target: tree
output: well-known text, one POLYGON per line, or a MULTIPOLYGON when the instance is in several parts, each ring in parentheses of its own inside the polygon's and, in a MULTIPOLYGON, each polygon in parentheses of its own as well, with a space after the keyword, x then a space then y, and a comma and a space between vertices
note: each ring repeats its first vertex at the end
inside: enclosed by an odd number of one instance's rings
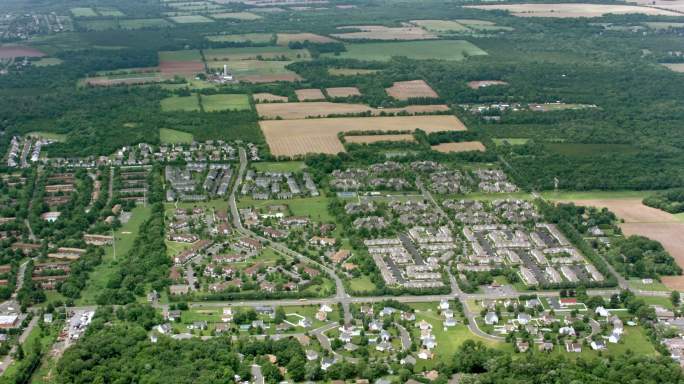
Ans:
POLYGON ((673 290, 670 296, 670 299, 672 303, 675 307, 678 307, 680 302, 680 295, 679 291, 673 290))

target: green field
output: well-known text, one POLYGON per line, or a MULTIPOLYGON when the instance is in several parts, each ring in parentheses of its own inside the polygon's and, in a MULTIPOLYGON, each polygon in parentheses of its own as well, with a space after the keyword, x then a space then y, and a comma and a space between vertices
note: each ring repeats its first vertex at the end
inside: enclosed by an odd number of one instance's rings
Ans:
POLYGON ((200 109, 199 102, 197 96, 193 94, 194 95, 188 96, 174 96, 166 98, 161 100, 161 107, 162 111, 166 112, 177 111, 199 111, 200 109))
POLYGON ((39 138, 44 139, 51 140, 59 142, 63 142, 66 140, 67 136, 66 134, 62 134, 49 132, 39 131, 33 131, 35 132, 30 132, 26 134, 28 135, 39 138))
POLYGON ((248 76, 271 75, 277 75, 294 73, 284 68, 292 62, 290 61, 271 61, 249 60, 241 60, 237 61, 211 61, 206 63, 208 67, 215 70, 222 69, 224 64, 228 65, 230 71, 237 76, 248 76))
POLYGON ((256 14, 249 12, 227 12, 223 13, 219 13, 213 14, 210 16, 215 19, 225 19, 246 20, 255 20, 260 19, 263 17, 256 14))
POLYGON ((204 16, 198 15, 187 15, 185 16, 177 16, 169 17, 169 21, 170 20, 178 24, 204 23, 210 23, 215 21, 204 16))
MULTIPOLYGON (((109 280, 110 274, 117 272, 116 260, 112 246, 106 247, 102 263, 93 270, 87 283, 81 294, 81 298, 76 301, 80 305, 85 305, 94 304, 98 295, 100 294, 109 280)), ((114 233, 116 244, 116 258, 120 257, 125 254, 130 250, 137 235, 141 224, 150 217, 151 211, 150 207, 139 206, 133 209, 131 219, 118 230, 114 233)))
POLYGON ((207 49, 204 53, 207 62, 214 61, 254 60, 260 58, 267 59, 292 60, 308 58, 310 56, 308 51, 304 49, 291 49, 287 47, 279 46, 271 46, 267 47, 247 47, 227 48, 207 49))
POLYGON ((635 278, 633 279, 629 279, 628 284, 629 282, 629 287, 633 290, 657 291, 670 291, 670 289, 660 282, 654 280, 652 284, 646 284, 642 283, 641 279, 635 278))
POLYGON ((284 161, 282 162, 256 162, 251 164, 257 171, 264 172, 270 171, 273 172, 297 172, 301 170, 307 168, 303 161, 284 161))
POLYGON ((437 32, 467 32, 470 30, 460 23, 450 20, 415 20, 411 22, 427 30, 437 32))
POLYGON ((373 291, 377 288, 367 275, 362 275, 361 277, 355 278, 349 280, 349 288, 354 291, 360 292, 369 291, 367 292, 373 291))
POLYGON ((191 144, 194 140, 193 136, 191 133, 170 129, 164 128, 160 128, 160 140, 162 144, 191 144))
POLYGON ((494 22, 482 20, 472 19, 457 19, 456 22, 469 28, 480 32, 491 31, 509 31, 513 30, 513 28, 502 26, 497 26, 494 22))
POLYGON ((249 33, 245 34, 222 35, 208 36, 205 37, 210 41, 219 42, 241 42, 264 43, 269 43, 274 39, 273 34, 267 33, 249 33))
POLYGON ((643 24, 651 29, 660 30, 665 30, 671 28, 684 28, 684 23, 678 22, 645 22, 643 24))
POLYGON ((125 17, 125 14, 119 10, 115 8, 109 7, 98 7, 97 6, 96 11, 100 16, 107 17, 125 17))
POLYGON ((523 145, 527 143, 530 139, 526 138, 493 138, 492 141, 498 146, 505 145, 503 144, 507 143, 511 145, 523 145))
POLYGON ((198 61, 203 60, 199 50, 180 50, 178 51, 160 51, 158 55, 159 55, 159 61, 198 61))
POLYGON ((313 221, 334 222, 334 218, 328 212, 327 208, 328 202, 328 198, 324 197, 312 197, 310 198, 299 198, 284 200, 254 200, 250 198, 241 198, 237 205, 241 208, 248 207, 254 207, 258 209, 268 207, 266 206, 277 204, 284 204, 288 206, 293 216, 309 216, 313 221))
POLYGON ((76 8, 71 8, 70 11, 74 17, 98 17, 99 15, 92 8, 86 7, 74 7, 76 8))
POLYGON ((604 199, 624 199, 645 198, 654 192, 652 191, 577 191, 579 192, 571 191, 560 191, 558 192, 549 191, 541 193, 542 197, 551 200, 581 200, 604 199))
MULTIPOLYGON (((467 56, 487 55, 486 52, 471 43, 464 40, 443 40, 441 41, 424 41, 350 44, 346 45, 346 51, 335 57, 346 59, 368 60, 375 61, 387 61, 396 56, 403 56, 417 60, 432 59, 458 61, 462 60, 467 56)), ((330 54, 325 54, 325 56, 333 56, 330 54)))
POLYGON ((243 94, 217 94, 215 95, 202 95, 201 98, 203 109, 207 112, 211 112, 229 110, 248 110, 251 108, 248 96, 243 94))
POLYGON ((96 31, 101 31, 115 29, 119 28, 119 22, 116 20, 112 20, 106 19, 108 20, 87 20, 79 21, 78 24, 82 27, 89 30, 96 31))
POLYGON ((154 28, 159 28, 170 27, 174 25, 168 21, 164 19, 158 18, 148 18, 146 19, 128 19, 120 20, 119 23, 121 29, 131 29, 154 28))

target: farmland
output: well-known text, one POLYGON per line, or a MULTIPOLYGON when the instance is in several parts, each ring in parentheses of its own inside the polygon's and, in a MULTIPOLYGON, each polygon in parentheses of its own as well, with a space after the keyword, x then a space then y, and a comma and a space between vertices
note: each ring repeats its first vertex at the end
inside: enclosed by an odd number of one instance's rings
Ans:
POLYGON ((311 101, 324 100, 325 98, 321 90, 313 88, 315 89, 299 89, 295 91, 295 92, 299 101, 311 101))
POLYGON ((200 109, 198 97, 195 94, 190 96, 174 96, 161 100, 161 107, 162 111, 167 112, 183 111, 188 112, 195 111, 199 111, 200 109))
POLYGON ((347 143, 367 144, 379 142, 412 142, 416 139, 410 134, 387 134, 385 135, 357 135, 345 136, 344 138, 347 143))
POLYGON ((224 19, 245 20, 257 20, 263 18, 256 14, 249 12, 226 12, 224 13, 216 13, 211 15, 212 18, 217 19, 224 19))
POLYGON ((207 62, 216 61, 229 61, 246 60, 269 59, 288 60, 303 59, 309 56, 308 51, 301 49, 291 49, 287 47, 274 46, 270 47, 251 47, 229 48, 209 49, 204 51, 207 62))
POLYGON ((0 59, 4 59, 22 57, 42 57, 46 55, 45 53, 39 50, 34 48, 16 45, 4 45, 0 47, 0 59))
POLYGON ((215 21, 211 19, 200 15, 188 15, 186 16, 177 16, 169 17, 169 21, 170 20, 178 24, 182 24, 203 23, 210 23, 215 21))
POLYGON ((402 116, 400 117, 343 118, 292 120, 275 120, 263 121, 259 123, 265 136, 272 153, 278 156, 290 156, 303 155, 307 153, 325 153, 334 154, 345 151, 337 136, 339 132, 375 130, 401 130, 410 131, 419 128, 427 132, 466 130, 465 126, 454 116, 402 116))
POLYGON ((336 40, 328 37, 311 33, 277 33, 277 45, 287 46, 290 42, 303 42, 307 41, 315 43, 327 43, 336 42, 336 40))
POLYGON ((206 112, 210 112, 228 110, 250 110, 249 98, 245 95, 239 94, 218 94, 216 95, 202 95, 201 100, 203 108, 206 112))
MULTIPOLYGON (((291 62, 287 61, 271 61, 249 60, 239 60, 237 61, 226 62, 234 75, 241 81, 252 83, 259 83, 279 81, 296 81, 301 78, 295 73, 285 68, 291 62)), ((210 62, 207 64, 211 69, 215 64, 218 68, 222 68, 223 62, 218 63, 210 62)))
POLYGON ((369 112, 374 115, 398 113, 402 112, 411 114, 448 111, 447 105, 412 105, 408 107, 376 109, 363 104, 320 102, 292 103, 284 102, 282 103, 267 103, 257 105, 257 111, 261 117, 272 119, 280 118, 285 120, 296 119, 303 119, 313 117, 326 117, 332 115, 345 115, 369 112))
POLYGON ((270 93, 257 93, 253 94, 253 99, 257 102, 287 102, 289 97, 276 95, 270 93))
POLYGON ((608 13, 615 14, 624 14, 637 13, 649 15, 654 15, 677 16, 676 12, 660 9, 629 5, 588 4, 586 3, 536 4, 524 3, 526 4, 476 5, 464 6, 467 8, 475 8, 485 10, 502 10, 511 12, 512 15, 522 17, 547 17, 564 18, 585 17, 589 18, 594 17, 599 17, 608 13))
POLYGON ((662 65, 674 72, 684 73, 684 63, 666 63, 662 65))
POLYGON ((400 42, 391 42, 356 44, 348 44, 345 52, 340 53, 339 57, 361 60, 380 61, 386 61, 395 56, 404 56, 416 60, 427 59, 450 60, 458 61, 462 60, 467 56, 471 56, 486 55, 487 53, 473 44, 463 40, 449 40, 447 41, 422 41, 400 42))
POLYGON ((409 81, 395 82, 392 87, 386 89, 387 94, 392 97, 399 100, 407 100, 411 98, 437 98, 438 96, 436 92, 423 80, 415 80, 409 81))
POLYGON ((248 33, 250 34, 245 34, 213 35, 205 37, 210 41, 219 42, 244 42, 263 43, 267 43, 271 41, 274 35, 267 33, 248 33))
POLYGON ((366 26, 358 26, 338 27, 338 29, 345 30, 359 30, 357 31, 332 34, 332 36, 342 39, 349 40, 415 40, 434 39, 438 37, 421 28, 415 27, 390 27, 371 25, 366 26))
POLYGON ((358 88, 354 87, 336 87, 332 88, 326 88, 326 92, 330 97, 334 98, 338 97, 342 98, 354 96, 360 96, 361 94, 358 88))
POLYGON ((447 153, 456 152, 475 151, 479 151, 484 152, 486 149, 482 143, 478 141, 469 141, 471 142, 466 142, 444 143, 433 146, 432 147, 433 150, 440 152, 447 153))

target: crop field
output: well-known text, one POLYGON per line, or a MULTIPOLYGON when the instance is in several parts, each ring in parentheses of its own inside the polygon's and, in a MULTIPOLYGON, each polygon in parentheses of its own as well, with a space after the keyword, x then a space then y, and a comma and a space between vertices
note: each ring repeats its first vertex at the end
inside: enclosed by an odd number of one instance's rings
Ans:
POLYGON ((364 69, 342 68, 329 68, 328 73, 333 76, 348 76, 367 75, 374 74, 380 71, 379 70, 373 69, 364 69))
MULTIPOLYGON (((625 235, 640 235, 660 242, 663 246, 672 256, 680 267, 684 267, 684 240, 681 235, 684 234, 684 223, 680 222, 662 222, 660 223, 624 223, 619 226, 625 235)), ((680 290, 684 289, 684 276, 663 276, 662 281, 668 288, 680 290)))
POLYGON ((215 61, 228 61, 247 60, 268 59, 278 59, 289 60, 304 59, 309 57, 308 51, 304 49, 290 49, 287 47, 273 46, 271 47, 249 47, 229 48, 209 49, 204 51, 205 58, 208 62, 215 61))
POLYGON ((45 53, 37 49, 29 47, 16 45, 4 45, 0 47, 0 59, 9 59, 19 57, 42 57, 47 55, 45 53))
POLYGON ((135 73, 107 76, 101 76, 88 78, 84 80, 88 85, 106 86, 110 86, 124 84, 132 85, 135 84, 143 84, 163 81, 163 79, 160 72, 143 72, 139 73, 135 73))
POLYGON ((216 95, 202 95, 201 97, 203 108, 206 112, 210 112, 228 110, 250 110, 250 105, 248 96, 243 94, 218 94, 216 95))
POLYGON ((493 22, 484 20, 470 19, 457 19, 456 22, 478 32, 484 32, 491 31, 489 32, 500 31, 510 31, 514 28, 503 26, 498 26, 493 22))
POLYGON ((325 90, 328 96, 335 98, 336 97, 342 97, 340 98, 355 96, 361 96, 359 89, 355 87, 335 87, 331 88, 326 88, 325 90))
POLYGON ((119 25, 121 29, 128 29, 132 30, 146 28, 157 28, 170 27, 174 25, 165 19, 157 18, 147 18, 145 19, 127 19, 119 20, 119 25))
POLYGON ((684 23, 678 22, 646 22, 642 24, 652 29, 657 30, 666 30, 672 28, 678 29, 683 28, 684 28, 684 23))
POLYGON ((247 34, 239 34, 221 35, 205 36, 209 41, 220 42, 242 42, 263 43, 267 43, 271 41, 273 37, 273 34, 267 33, 249 33, 247 34))
POLYGON ((97 12, 96 13, 94 9, 87 7, 74 7, 76 8, 71 8, 70 11, 74 17, 97 17, 99 16, 97 12))
POLYGON ((290 156, 303 155, 309 153, 321 153, 336 154, 345 150, 337 136, 339 132, 398 130, 412 131, 416 129, 423 129, 426 133, 444 131, 462 131, 467 129, 456 116, 443 115, 436 116, 410 116, 388 117, 346 118, 313 119, 295 120, 271 120, 259 122, 272 154, 278 156, 290 156))
POLYGON ((100 16, 107 17, 125 17, 125 14, 119 10, 115 8, 111 7, 98 7, 97 6, 96 11, 100 16))
POLYGON ((292 62, 288 61, 271 61, 249 60, 237 60, 239 61, 221 62, 208 62, 209 68, 222 68, 224 63, 229 65, 230 70, 236 77, 240 81, 255 83, 263 83, 279 81, 296 81, 301 78, 295 73, 284 68, 292 62))
POLYGON ((495 145, 499 146, 507 144, 510 145, 523 145, 527 143, 531 139, 525 138, 493 138, 492 140, 495 144, 495 145))
POLYGON ((261 19, 262 16, 249 12, 224 12, 222 13, 216 13, 211 15, 212 18, 217 19, 225 19, 246 20, 254 20, 261 19))
POLYGON ((677 222, 676 218, 671 214, 642 204, 642 199, 638 198, 610 199, 605 199, 583 199, 559 200, 565 202, 572 202, 578 205, 600 207, 598 208, 606 207, 627 223, 648 223, 677 222))
POLYGON ((303 42, 308 41, 314 43, 329 43, 336 42, 336 40, 328 37, 311 33, 277 33, 277 45, 287 46, 291 42, 303 42))
POLYGON ((160 71, 164 77, 172 77, 176 76, 187 77, 193 77, 198 73, 204 73, 205 67, 201 60, 202 58, 198 50, 182 50, 180 51, 163 51, 159 52, 159 67, 160 71))
MULTIPOLYGON (((421 41, 399 42, 387 42, 356 44, 348 44, 345 51, 334 57, 374 61, 387 61, 396 56, 402 56, 417 60, 431 59, 459 61, 468 56, 487 55, 486 52, 469 42, 462 40, 443 40, 439 41, 421 41)), ((326 54, 323 56, 334 56, 331 54, 326 54)))
POLYGON ((345 136, 344 140, 348 143, 369 144, 379 142, 415 142, 415 137, 411 134, 389 134, 385 135, 361 135, 345 136))
POLYGON ((429 31, 445 33, 443 32, 467 32, 471 30, 462 24, 452 20, 411 20, 411 23, 421 27, 429 31))
POLYGON ((119 27, 119 22, 116 20, 112 20, 106 19, 108 20, 82 20, 77 22, 79 26, 88 30, 95 31, 101 31, 115 29, 119 27))
POLYGON ((468 142, 464 142, 444 143, 432 146, 432 149, 439 152, 446 153, 462 152, 471 151, 479 151, 484 152, 486 149, 482 143, 478 141, 472 141, 468 142))
POLYGON ((192 134, 186 132, 170 129, 165 128, 161 128, 159 132, 160 136, 160 140, 162 144, 190 144, 195 140, 192 134))
POLYGON ((349 40, 416 40, 435 39, 438 37, 422 28, 416 27, 389 27, 377 25, 366 25, 364 26, 352 26, 338 27, 339 30, 358 30, 356 31, 333 34, 331 36, 342 39, 349 40))
POLYGON ((364 112, 371 112, 372 115, 379 115, 382 113, 392 113, 407 112, 410 114, 436 112, 448 111, 450 109, 445 105, 412 105, 407 107, 378 109, 370 107, 364 104, 321 102, 310 102, 292 103, 284 102, 282 103, 266 103, 257 105, 257 111, 260 117, 271 119, 281 118, 286 120, 299 119, 303 119, 315 117, 326 117, 332 115, 341 115, 356 114, 364 112))
POLYGON ((423 80, 415 80, 409 81, 394 82, 392 87, 385 89, 388 95, 398 100, 407 100, 411 98, 439 98, 438 94, 423 80))
POLYGON ((289 97, 276 95, 270 93, 257 93, 253 94, 253 99, 257 102, 287 102, 289 97))
POLYGON ((181 50, 177 51, 160 51, 158 55, 159 55, 159 62, 168 61, 201 61, 202 57, 199 50, 181 50))
POLYGON ((210 23, 215 21, 204 16, 198 15, 186 15, 184 16, 175 16, 169 17, 169 21, 170 20, 178 24, 204 23, 210 23))
POLYGON ((504 81, 494 80, 485 80, 483 81, 471 81, 467 83, 467 86, 472 89, 477 89, 492 86, 508 85, 508 83, 504 81))
POLYGON ((199 101, 196 95, 192 94, 194 95, 188 96, 174 96, 166 98, 161 100, 161 107, 162 111, 166 112, 179 111, 200 111, 199 101))
POLYGON ((294 91, 297 96, 298 100, 303 101, 308 101, 325 100, 325 97, 320 89, 312 88, 308 89, 299 89, 294 91))
POLYGON ((485 10, 500 10, 509 11, 512 15, 522 17, 547 17, 558 18, 599 17, 609 13, 614 14, 636 14, 674 16, 679 16, 676 12, 660 9, 630 5, 612 4, 565 3, 554 4, 534 3, 525 3, 523 4, 506 4, 484 5, 468 5, 463 7, 468 8, 473 8, 485 10))
POLYGON ((666 64, 661 64, 672 71, 682 73, 684 73, 684 63, 664 63, 666 64))

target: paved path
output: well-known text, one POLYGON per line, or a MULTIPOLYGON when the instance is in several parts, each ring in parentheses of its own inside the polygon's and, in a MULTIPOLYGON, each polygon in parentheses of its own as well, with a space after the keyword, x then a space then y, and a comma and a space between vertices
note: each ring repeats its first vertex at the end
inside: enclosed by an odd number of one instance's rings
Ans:
POLYGON ((411 338, 409 332, 401 325, 397 323, 394 323, 398 330, 399 330, 402 347, 402 351, 407 351, 410 349, 411 343, 411 338))
POLYGON ((265 383, 264 378, 261 371, 261 367, 258 365, 252 365, 251 368, 252 379, 253 383, 258 384, 263 384, 265 383))

